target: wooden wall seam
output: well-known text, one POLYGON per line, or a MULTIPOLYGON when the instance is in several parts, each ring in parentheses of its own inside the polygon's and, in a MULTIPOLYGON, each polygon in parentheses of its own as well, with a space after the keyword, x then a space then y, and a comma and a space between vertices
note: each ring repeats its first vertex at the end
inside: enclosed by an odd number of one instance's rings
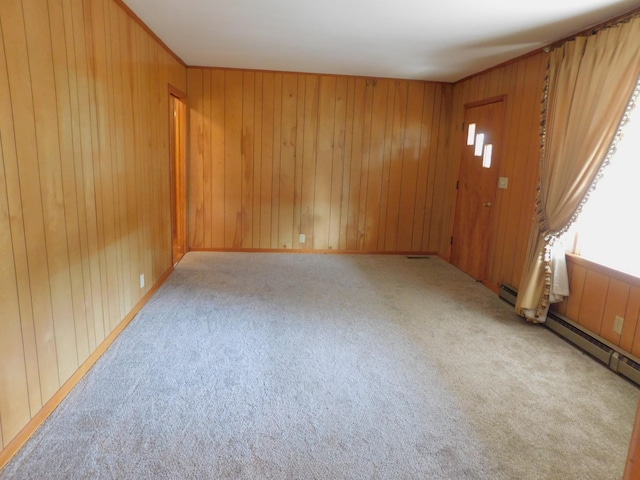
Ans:
MULTIPOLYGON (((463 123, 464 105, 504 95, 506 107, 499 176, 508 178, 508 189, 497 189, 491 236, 492 240, 489 256, 487 282, 494 285, 507 284, 517 287, 520 282, 528 238, 534 213, 534 203, 538 174, 540 138, 539 126, 541 111, 541 104, 546 68, 546 53, 538 52, 453 84, 453 103, 449 128, 454 135, 463 123)), ((443 196, 450 199, 455 198, 455 179, 460 157, 462 140, 453 135, 449 139, 451 143, 448 153, 451 176, 444 186, 450 191, 443 196)), ((443 227, 445 231, 452 231, 453 211, 450 203, 444 211, 443 227)), ((450 249, 444 243, 440 251, 447 259, 450 249)))
POLYGON ((56 393, 32 417, 11 441, 3 444, 3 448, 0 452, 0 470, 12 458, 45 420, 52 413, 105 352, 122 331, 129 325, 136 315, 166 280, 173 271, 172 265, 167 270, 114 329, 105 338, 70 377, 64 383, 56 393))
POLYGON ((171 265, 171 244, 168 85, 186 91, 186 70, 112 0, 8 0, 0 2, 0 247, 5 259, 0 269, 0 446, 4 449, 29 422, 41 415, 42 409, 116 328, 171 265), (139 288, 139 274, 145 274, 147 286, 139 288))
POLYGON ((551 306, 554 310, 588 330, 635 356, 640 357, 640 280, 636 277, 618 272, 578 256, 567 254, 570 296, 562 302, 551 306), (617 332, 615 328, 616 316, 623 319, 621 331, 617 332))
POLYGON ((447 102, 436 83, 312 74, 274 73, 248 70, 189 67, 187 73, 191 109, 189 222, 191 248, 251 248, 373 251, 402 249, 423 252, 425 246, 412 240, 416 209, 429 224, 435 216, 425 206, 427 197, 417 193, 426 188, 415 177, 418 171, 433 172, 431 165, 439 161, 437 149, 421 149, 421 138, 427 134, 432 136, 431 145, 447 132, 434 124, 432 108, 439 108, 447 102), (206 88, 208 75, 225 77, 224 88, 206 88), (223 137, 210 148, 207 135, 218 130, 223 137), (219 118, 214 105, 224 104, 224 119, 219 118), (211 177, 224 180, 224 187, 210 185, 211 177), (224 205, 224 215, 217 209, 221 201, 224 205), (306 236, 304 244, 299 241, 300 233, 306 236), (265 182, 265 175, 271 174, 271 182, 265 182), (431 101, 423 100, 428 90, 431 101), (260 120, 252 112, 262 112, 260 120), (257 85, 263 88, 256 96, 257 85), (225 231, 223 239, 216 233, 225 231))

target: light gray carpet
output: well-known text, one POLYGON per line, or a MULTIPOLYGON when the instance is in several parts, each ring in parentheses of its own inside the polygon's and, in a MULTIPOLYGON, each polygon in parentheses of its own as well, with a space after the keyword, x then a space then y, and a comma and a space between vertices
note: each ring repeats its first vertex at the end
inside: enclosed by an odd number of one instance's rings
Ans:
POLYGON ((0 479, 88 478, 327 479, 619 479, 622 473, 638 398, 638 389, 540 326, 524 323, 494 294, 439 258, 411 260, 401 256, 189 253, 170 278, 79 385, 0 474, 0 479))

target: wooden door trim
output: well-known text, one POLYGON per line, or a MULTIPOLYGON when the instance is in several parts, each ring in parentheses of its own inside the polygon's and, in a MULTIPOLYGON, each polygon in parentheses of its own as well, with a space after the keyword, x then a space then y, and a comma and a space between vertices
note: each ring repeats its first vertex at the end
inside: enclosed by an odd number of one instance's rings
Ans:
POLYGON ((187 96, 187 94, 181 90, 170 83, 169 82, 168 87, 169 94, 174 96, 182 100, 186 100, 187 96))
POLYGON ((464 109, 472 108, 500 102, 501 101, 506 101, 507 95, 503 94, 501 95, 492 97, 485 99, 467 103, 463 105, 464 109))
POLYGON ((188 206, 187 197, 187 160, 188 116, 186 95, 178 89, 169 84, 169 110, 170 120, 169 130, 170 142, 171 220, 171 248, 172 264, 177 263, 185 253, 189 251, 187 210, 188 206), (178 113, 182 117, 181 140, 176 137, 175 98, 179 101, 184 112, 178 113), (175 232, 178 232, 180 256, 176 259, 175 255, 176 243, 175 232), (176 159, 176 143, 181 144, 181 159, 176 159), (179 170, 175 170, 177 163, 179 170))

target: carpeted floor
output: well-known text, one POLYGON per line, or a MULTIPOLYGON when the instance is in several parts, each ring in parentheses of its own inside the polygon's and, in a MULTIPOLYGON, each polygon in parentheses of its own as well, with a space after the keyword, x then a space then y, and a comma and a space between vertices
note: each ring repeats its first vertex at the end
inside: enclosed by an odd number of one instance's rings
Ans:
POLYGON ((413 260, 400 256, 215 253, 190 253, 127 329, 14 459, 0 473, 0 479, 94 478, 182 479, 619 479, 622 473, 639 393, 637 388, 540 326, 524 323, 496 295, 437 257, 413 260))

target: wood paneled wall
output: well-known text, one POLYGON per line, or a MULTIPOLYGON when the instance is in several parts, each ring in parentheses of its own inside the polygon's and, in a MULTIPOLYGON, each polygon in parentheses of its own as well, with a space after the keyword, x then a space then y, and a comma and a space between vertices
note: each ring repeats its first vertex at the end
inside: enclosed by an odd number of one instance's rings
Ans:
POLYGON ((567 255, 567 267, 570 279, 570 296, 564 301, 552 307, 557 311, 576 323, 622 349, 640 358, 640 329, 638 325, 640 321, 640 279, 599 265, 577 256, 567 255), (615 316, 623 317, 624 321, 621 333, 614 332, 615 316))
POLYGON ((445 152, 451 86, 425 82, 338 76, 217 69, 187 68, 190 111, 189 241, 192 249, 306 249, 346 251, 437 251, 440 247, 443 205, 448 201, 441 194, 447 168, 436 161, 445 152), (299 234, 307 235, 304 245, 299 242, 299 234))
MULTIPOLYGON (((448 168, 444 187, 445 206, 443 232, 451 232, 455 205, 455 186, 465 134, 462 127, 464 119, 464 105, 506 94, 505 106, 506 112, 499 176, 508 178, 508 187, 505 191, 499 188, 494 206, 490 254, 487 281, 491 286, 506 284, 519 287, 534 210, 534 203, 538 177, 539 160, 541 104, 547 63, 546 54, 541 52, 515 61, 454 84, 453 96, 450 148, 446 164, 448 168)), ((439 251, 444 258, 449 258, 450 248, 447 236, 441 240, 439 251)))
POLYGON ((186 69, 112 0, 1 0, 0 9, 0 255, 0 447, 6 446, 114 329, 171 264, 168 83, 186 90, 186 69), (139 288, 139 274, 146 274, 146 288, 139 288))

